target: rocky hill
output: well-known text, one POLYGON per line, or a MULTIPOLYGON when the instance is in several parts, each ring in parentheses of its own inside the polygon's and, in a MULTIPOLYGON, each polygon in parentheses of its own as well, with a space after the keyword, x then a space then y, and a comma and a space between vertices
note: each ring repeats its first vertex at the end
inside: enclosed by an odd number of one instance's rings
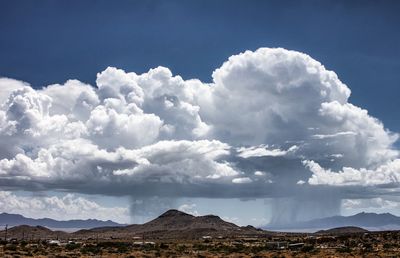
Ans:
POLYGON ((251 236, 265 234, 268 232, 249 226, 245 227, 241 227, 223 220, 219 217, 214 215, 199 216, 195 216, 176 210, 169 210, 153 220, 143 224, 135 224, 124 227, 110 227, 96 228, 89 230, 82 230, 75 233, 78 236, 90 236, 99 235, 109 237, 132 236, 142 237, 175 238, 181 237, 190 238, 198 238, 204 236, 221 236, 242 235, 251 236))
MULTIPOLYGON (((14 239, 23 240, 21 239, 30 240, 38 240, 51 239, 66 238, 70 235, 68 233, 60 231, 53 231, 45 227, 39 226, 19 225, 21 226, 16 226, 8 229, 7 234, 7 238, 10 239, 14 239)), ((0 232, 2 236, 6 236, 4 230, 0 232)))

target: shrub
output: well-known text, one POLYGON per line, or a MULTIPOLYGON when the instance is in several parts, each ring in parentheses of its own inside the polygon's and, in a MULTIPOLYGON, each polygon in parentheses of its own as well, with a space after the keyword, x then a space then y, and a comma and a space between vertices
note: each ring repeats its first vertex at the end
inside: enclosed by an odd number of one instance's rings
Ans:
POLYGON ((168 244, 164 243, 161 243, 160 246, 161 249, 168 249, 169 248, 168 244))
POLYGON ((310 245, 306 245, 302 247, 301 250, 303 252, 309 252, 313 251, 314 247, 310 245))
POLYGON ((65 248, 70 251, 73 250, 77 249, 81 247, 81 245, 77 243, 68 243, 65 248))
POLYGON ((126 246, 122 245, 118 247, 117 250, 118 253, 125 253, 129 251, 128 247, 126 246))
POLYGON ((5 250, 14 251, 18 250, 17 249, 17 245, 13 244, 9 245, 8 244, 5 248, 5 250))
POLYGON ((351 252, 351 248, 347 247, 342 247, 338 249, 338 252, 343 253, 350 253, 351 252))
POLYGON ((83 247, 80 250, 81 253, 86 254, 90 253, 95 254, 100 254, 101 252, 101 248, 97 246, 93 245, 87 245, 83 247))

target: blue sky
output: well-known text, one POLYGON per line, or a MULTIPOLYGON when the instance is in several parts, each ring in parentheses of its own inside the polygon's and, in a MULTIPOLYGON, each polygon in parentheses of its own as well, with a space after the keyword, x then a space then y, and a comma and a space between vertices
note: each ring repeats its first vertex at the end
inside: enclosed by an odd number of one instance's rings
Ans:
POLYGON ((116 3, 107 1, 0 1, 0 30, 2 37, 0 44, 0 75, 26 81, 37 87, 55 83, 62 83, 73 77, 84 82, 93 83, 97 72, 104 70, 107 66, 114 66, 129 71, 144 72, 151 68, 162 65, 170 68, 174 74, 182 75, 185 79, 199 78, 203 81, 210 81, 212 71, 219 66, 230 56, 248 49, 255 50, 260 47, 282 47, 307 53, 338 74, 340 79, 350 87, 353 93, 351 99, 354 104, 366 108, 370 113, 379 118, 392 130, 400 132, 400 120, 394 110, 399 109, 400 82, 400 36, 398 31, 400 3, 395 1, 120 1, 116 3))
POLYGON ((400 164, 397 135, 400 131, 399 107, 400 83, 400 1, 107 1, 17 1, 0 1, 0 104, 0 181, 0 201, 5 211, 23 213, 27 216, 61 216, 85 218, 97 212, 97 218, 106 219, 118 208, 118 222, 144 221, 169 208, 178 208, 196 214, 215 213, 236 223, 260 225, 281 218, 300 220, 332 214, 352 214, 359 211, 390 212, 400 215, 400 164), (28 207, 32 212, 5 205, 11 200, 23 207, 28 207), (95 212, 83 210, 75 212, 83 207, 94 207, 95 212), (25 175, 30 181, 18 181, 25 175), (22 90, 25 82, 32 86, 22 90), (301 211, 297 203, 305 204, 301 211))

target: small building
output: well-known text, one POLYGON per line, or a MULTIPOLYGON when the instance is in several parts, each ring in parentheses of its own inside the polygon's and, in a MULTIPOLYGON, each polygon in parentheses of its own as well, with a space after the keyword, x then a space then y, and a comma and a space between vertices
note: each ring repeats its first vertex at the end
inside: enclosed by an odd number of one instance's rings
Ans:
POLYGON ((147 241, 146 242, 142 241, 135 241, 134 243, 133 241, 133 246, 155 246, 155 242, 147 241))
POLYGON ((53 245, 60 246, 61 244, 62 243, 58 240, 49 240, 48 243, 49 245, 53 245))
POLYGON ((206 236, 202 236, 202 239, 206 240, 205 239, 211 240, 213 238, 211 236, 207 235, 206 236))

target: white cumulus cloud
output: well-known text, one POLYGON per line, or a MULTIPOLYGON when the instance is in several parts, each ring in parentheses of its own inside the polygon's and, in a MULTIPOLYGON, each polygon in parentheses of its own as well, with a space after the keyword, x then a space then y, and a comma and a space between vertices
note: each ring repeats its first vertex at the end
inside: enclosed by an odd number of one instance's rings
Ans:
POLYGON ((381 165, 374 169, 367 169, 365 168, 357 169, 349 167, 344 167, 340 172, 335 172, 330 169, 323 169, 320 165, 313 161, 304 161, 304 163, 310 170, 313 174, 308 181, 310 184, 319 185, 335 185, 339 186, 352 185, 359 185, 366 186, 377 185, 394 184, 398 185, 400 181, 400 159, 397 159, 381 165))
POLYGON ((15 213, 35 218, 51 218, 59 220, 84 219, 91 219, 109 220, 111 217, 115 222, 125 223, 129 222, 129 209, 122 207, 108 207, 102 206, 95 202, 82 197, 75 196, 74 194, 67 194, 61 197, 55 196, 44 196, 36 197, 18 196, 8 191, 0 191, 0 206, 2 212, 15 213))
POLYGON ((349 103, 351 91, 334 73, 306 54, 279 48, 261 48, 232 56, 212 74, 212 82, 204 83, 197 79, 185 80, 165 67, 158 67, 141 74, 110 67, 97 74, 96 85, 89 85, 73 79, 63 84, 54 84, 35 90, 27 83, 5 78, 0 78, 0 187, 26 191, 61 190, 82 193, 131 196, 134 200, 159 196, 171 198, 188 197, 254 198, 277 197, 297 197, 301 191, 311 192, 317 184, 330 189, 339 186, 372 186, 388 184, 397 189, 399 176, 399 151, 393 146, 399 135, 388 130, 378 119, 371 116, 366 110, 349 103))

